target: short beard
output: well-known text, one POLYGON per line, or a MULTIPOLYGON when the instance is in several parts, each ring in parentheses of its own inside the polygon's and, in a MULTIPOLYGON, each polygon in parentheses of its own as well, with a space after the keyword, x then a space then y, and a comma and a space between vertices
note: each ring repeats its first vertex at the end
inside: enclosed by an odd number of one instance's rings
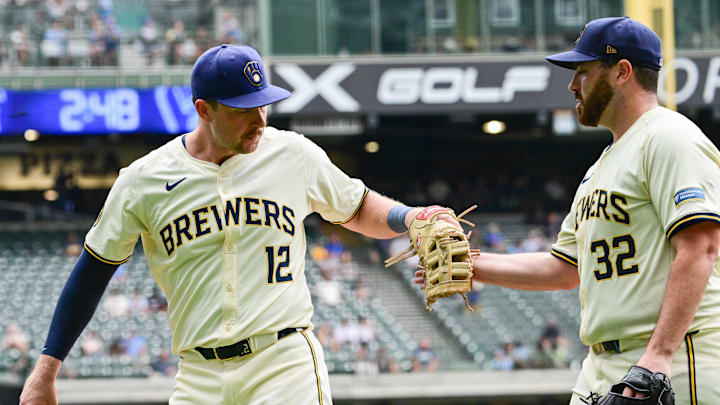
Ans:
POLYGON ((578 120, 581 125, 592 127, 597 127, 603 113, 607 106, 614 96, 614 93, 608 82, 608 74, 599 79, 589 96, 583 101, 578 113, 578 120))

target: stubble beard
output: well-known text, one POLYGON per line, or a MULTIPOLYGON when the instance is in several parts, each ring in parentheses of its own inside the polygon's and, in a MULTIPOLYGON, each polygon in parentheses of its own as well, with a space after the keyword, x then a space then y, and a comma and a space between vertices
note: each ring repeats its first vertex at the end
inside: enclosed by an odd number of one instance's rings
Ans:
POLYGON ((578 106, 578 120, 580 124, 590 127, 597 127, 603 113, 607 106, 614 96, 614 93, 608 82, 608 76, 606 75, 600 79, 586 99, 583 99, 582 103, 578 106))
POLYGON ((237 152, 242 154, 246 154, 254 152, 258 147, 261 140, 264 132, 264 128, 260 128, 250 132, 242 137, 238 146, 239 149, 242 149, 242 152, 237 152), (257 140, 251 141, 247 138, 254 138, 257 137, 257 140))
POLYGON ((236 154, 248 154, 254 152, 257 148, 264 132, 264 128, 262 129, 258 129, 246 132, 236 140, 229 142, 221 137, 216 137, 215 140, 216 144, 224 149, 236 154), (253 141, 249 140, 259 135, 258 139, 253 141))

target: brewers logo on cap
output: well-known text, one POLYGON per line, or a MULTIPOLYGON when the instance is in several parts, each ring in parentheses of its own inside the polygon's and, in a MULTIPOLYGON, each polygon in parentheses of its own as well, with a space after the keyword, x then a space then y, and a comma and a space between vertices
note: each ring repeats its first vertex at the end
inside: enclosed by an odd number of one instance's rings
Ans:
POLYGON ((260 86, 262 83, 262 73, 260 69, 260 64, 256 61, 249 61, 245 66, 243 71, 246 77, 254 86, 260 86))

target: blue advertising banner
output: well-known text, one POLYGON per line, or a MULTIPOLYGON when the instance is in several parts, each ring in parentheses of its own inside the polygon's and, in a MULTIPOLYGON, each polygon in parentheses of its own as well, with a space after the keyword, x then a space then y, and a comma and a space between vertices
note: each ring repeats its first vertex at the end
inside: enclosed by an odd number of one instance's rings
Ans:
POLYGON ((194 130, 198 119, 188 86, 162 86, 149 89, 116 88, 108 89, 69 89, 30 91, 16 91, 0 88, 0 135, 21 135, 28 129, 34 129, 46 135, 130 133, 152 133, 177 134, 194 130))

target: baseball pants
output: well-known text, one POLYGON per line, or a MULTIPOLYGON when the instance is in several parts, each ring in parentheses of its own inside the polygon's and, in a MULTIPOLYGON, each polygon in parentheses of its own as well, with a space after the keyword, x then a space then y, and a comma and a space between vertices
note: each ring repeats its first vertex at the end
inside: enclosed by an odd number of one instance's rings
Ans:
POLYGON ((292 404, 309 405, 332 405, 327 369, 321 345, 311 331, 307 330, 284 337, 273 345, 250 355, 224 360, 206 360, 198 356, 185 356, 180 360, 173 393, 169 401, 169 405, 194 404, 258 405, 292 404))
MULTIPOLYGON (((671 368, 671 382, 675 395, 675 404, 690 405, 720 405, 720 334, 720 329, 700 330, 700 331, 686 335, 682 344, 673 356, 671 368)), ((637 341, 620 340, 621 353, 605 352, 598 354, 591 351, 584 361, 570 401, 570 405, 587 405, 581 400, 588 398, 593 393, 604 395, 608 392, 611 386, 619 382, 626 374, 631 366, 635 364, 645 352, 645 344, 637 345, 637 341), (623 345, 630 346, 627 351, 623 349, 623 345)))

